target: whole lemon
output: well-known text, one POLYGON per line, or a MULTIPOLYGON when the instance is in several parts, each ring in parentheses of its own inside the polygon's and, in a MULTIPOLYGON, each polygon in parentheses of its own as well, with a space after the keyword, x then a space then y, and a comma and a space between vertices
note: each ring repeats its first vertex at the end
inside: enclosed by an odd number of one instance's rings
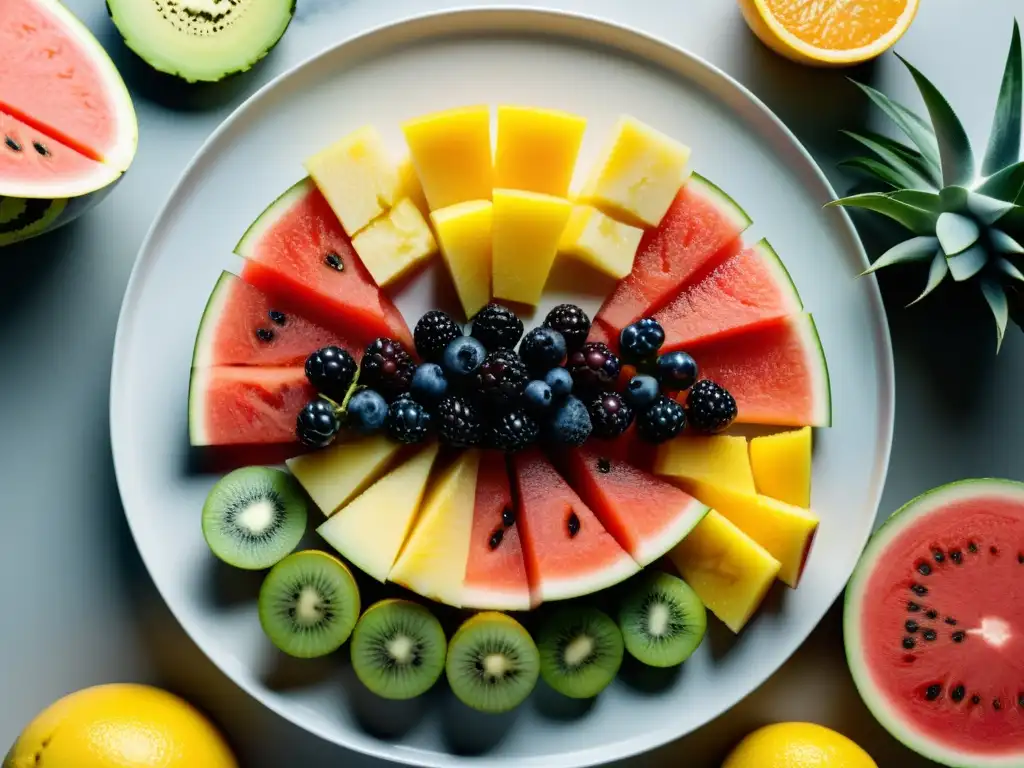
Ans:
POLYGON ((238 768, 238 764, 220 733, 192 706, 170 693, 144 685, 112 684, 85 689, 64 697, 45 710, 24 730, 4 760, 3 768, 174 768, 238 768))
POLYGON ((783 723, 764 727, 748 735, 727 758, 722 768, 878 768, 876 764, 864 750, 845 736, 822 726, 808 723, 783 723))

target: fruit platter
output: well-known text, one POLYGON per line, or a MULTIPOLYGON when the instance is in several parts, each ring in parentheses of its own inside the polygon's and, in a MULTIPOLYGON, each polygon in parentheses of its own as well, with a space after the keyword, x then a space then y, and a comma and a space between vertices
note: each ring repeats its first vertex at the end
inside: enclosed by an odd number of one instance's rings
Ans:
POLYGON ((111 391, 115 462, 133 533, 162 594, 203 649, 243 687, 299 725, 350 748, 424 765, 461 753, 582 765, 648 748, 707 722, 759 684, 806 636, 842 587, 871 528, 887 460, 892 418, 890 353, 875 288, 845 282, 865 265, 844 213, 821 209, 829 187, 791 135, 735 83, 678 50, 659 48, 673 74, 632 59, 630 50, 655 43, 620 30, 611 49, 596 51, 560 25, 558 14, 511 14, 520 23, 541 20, 560 36, 484 40, 505 22, 487 13, 474 17, 485 38, 449 40, 422 23, 380 30, 320 56, 257 94, 211 138, 172 194, 136 265, 118 333, 111 391), (368 88, 415 81, 421 89, 400 105, 367 98, 368 88), (452 744, 452 721, 482 716, 481 744, 452 744), (513 67, 530 46, 542 47, 551 77, 539 62, 513 67), (479 76, 455 78, 451 69, 467 59, 482 64, 479 76), (628 708, 651 720, 647 729, 616 721, 628 708), (568 87, 581 63, 594 64, 578 93, 568 87), (290 136, 281 151, 260 144, 273 135, 290 136), (441 94, 431 73, 459 84, 441 94), (615 98, 601 98, 589 86, 603 81, 615 98), (404 33, 419 42, 395 48, 404 33))

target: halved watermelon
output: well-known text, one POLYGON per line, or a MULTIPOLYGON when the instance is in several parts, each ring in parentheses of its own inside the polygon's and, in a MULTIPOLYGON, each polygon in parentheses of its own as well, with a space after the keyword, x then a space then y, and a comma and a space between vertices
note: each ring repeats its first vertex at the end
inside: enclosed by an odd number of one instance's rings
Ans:
POLYGON ((680 191, 657 228, 646 233, 638 249, 631 273, 619 283, 603 304, 595 319, 616 340, 623 327, 661 308, 690 280, 702 271, 738 252, 741 246, 740 234, 751 224, 750 218, 730 197, 708 180, 694 173, 680 191))
POLYGON ((513 461, 518 506, 516 516, 516 523, 520 530, 533 604, 576 597, 599 591, 622 581, 639 571, 638 565, 601 524, 595 515, 537 449, 531 449, 515 455, 513 461))
POLYGON ((977 479, 948 484, 923 494, 900 509, 874 535, 863 554, 846 591, 844 629, 846 650, 853 678, 869 709, 896 738, 936 763, 963 768, 1024 766, 1024 484, 1008 480, 977 479))
POLYGON ((223 272, 212 292, 201 320, 195 344, 192 365, 196 367, 223 366, 301 366, 312 351, 334 344, 348 351, 359 361, 363 352, 362 345, 309 321, 289 307, 271 301, 263 292, 230 273, 223 272))
POLYGON ((646 566, 664 555, 684 538, 706 515, 708 507, 675 486, 621 460, 609 458, 589 448, 565 451, 563 455, 567 475, 575 490, 594 512, 604 527, 640 566, 646 566))
POLYGON ((763 239, 724 261, 702 279, 687 286, 664 307, 653 315, 666 332, 662 351, 672 351, 720 338, 745 329, 803 311, 803 304, 787 270, 767 240, 763 239))
POLYGON ((414 349, 409 328, 391 300, 376 286, 326 200, 310 179, 306 178, 294 185, 267 208, 249 228, 236 247, 235 252, 247 260, 241 277, 273 299, 301 308, 308 317, 324 326, 358 338, 363 344, 379 336, 391 337, 402 342, 410 353, 414 349))
POLYGON ((692 347, 688 350, 698 363, 701 378, 713 380, 725 387, 736 400, 738 408, 737 422, 787 426, 830 426, 832 417, 830 384, 827 363, 811 314, 797 314, 751 328, 744 332, 692 347))
POLYGON ((189 430, 191 446, 228 446, 274 444, 296 444, 297 452, 300 448, 296 435, 296 421, 301 408, 317 395, 309 383, 302 367, 221 367, 193 368, 190 384, 189 405, 189 430))
POLYGON ((474 514, 469 553, 463 588, 463 606, 468 608, 502 610, 529 610, 531 606, 530 591, 518 525, 515 524, 515 513, 506 463, 503 455, 489 450, 482 455, 477 482, 474 514))

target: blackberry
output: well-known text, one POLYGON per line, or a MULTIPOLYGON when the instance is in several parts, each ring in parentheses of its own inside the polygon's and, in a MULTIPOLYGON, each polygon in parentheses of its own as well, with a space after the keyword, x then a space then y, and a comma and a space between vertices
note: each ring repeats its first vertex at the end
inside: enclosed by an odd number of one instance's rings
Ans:
POLYGON ((475 445, 480 441, 481 433, 481 427, 479 417, 476 409, 467 399, 457 396, 448 396, 439 403, 434 414, 436 428, 442 442, 457 447, 463 448, 475 445))
POLYGON ((593 392, 613 389, 622 367, 617 356, 602 342, 585 343, 581 348, 570 354, 566 366, 572 376, 575 386, 585 391, 593 392))
POLYGON ((488 354, 477 372, 475 380, 477 394, 487 405, 499 407, 511 406, 517 402, 530 378, 525 365, 514 350, 507 349, 499 349, 488 354))
POLYGON ((570 353, 582 347, 585 342, 590 330, 591 322, 589 318, 583 310, 577 306, 570 304, 560 304, 553 308, 545 318, 543 325, 557 331, 562 334, 570 353))
POLYGON ((414 343, 417 352, 423 360, 430 362, 441 362, 445 349, 451 341, 463 335, 461 327, 445 312, 438 310, 432 310, 423 315, 416 324, 414 331, 414 343))
POLYGON ((474 318, 471 330, 471 335, 479 340, 490 351, 501 349, 513 349, 522 337, 524 330, 523 323, 514 312, 504 306, 491 302, 478 312, 474 318))
POLYGON ((400 397, 390 405, 386 422, 387 429, 392 438, 401 442, 411 444, 423 441, 429 435, 431 424, 431 415, 424 406, 408 397, 400 397))
POLYGON ((305 363, 305 374, 310 383, 315 389, 338 403, 343 401, 357 373, 357 365, 351 354, 336 346, 327 346, 310 354, 305 363))
POLYGON ((360 383, 378 392, 390 403, 400 395, 408 391, 416 367, 411 357, 399 341, 380 336, 366 348, 362 362, 360 383))
POLYGON ((609 391, 601 394, 589 403, 588 410, 592 424, 592 435, 597 438, 608 439, 617 438, 625 432, 633 421, 634 415, 633 410, 618 393, 609 391))
POLYGON ((736 401, 726 389, 713 381, 705 379, 695 383, 688 393, 686 400, 686 409, 690 425, 700 432, 715 433, 723 431, 734 421, 738 413, 736 401))
POLYGON ((664 395, 660 395, 651 406, 637 416, 637 430, 642 439, 654 443, 664 442, 677 436, 686 426, 686 414, 683 407, 679 403, 664 395))
POLYGON ((527 447, 537 440, 540 430, 539 425, 521 408, 504 414, 492 423, 488 431, 487 440, 488 446, 507 452, 515 452, 527 447))
POLYGON ((316 448, 324 448, 332 442, 340 428, 340 422, 334 406, 326 400, 317 398, 306 404, 298 414, 296 424, 296 432, 299 439, 305 445, 316 448))

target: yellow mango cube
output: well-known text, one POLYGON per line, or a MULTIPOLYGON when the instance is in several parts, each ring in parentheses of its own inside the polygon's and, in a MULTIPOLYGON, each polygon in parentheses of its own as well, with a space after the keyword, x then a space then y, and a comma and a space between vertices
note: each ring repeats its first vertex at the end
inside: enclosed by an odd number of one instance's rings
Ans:
POLYGON ((643 234, 643 230, 617 221, 591 206, 577 205, 573 209, 559 245, 559 252, 570 256, 615 279, 621 279, 631 272, 636 252, 643 234))
POLYGON ((420 211, 412 201, 406 198, 399 201, 392 209, 372 223, 352 238, 353 247, 377 284, 383 287, 399 279, 437 253, 438 247, 430 227, 420 211))
POLYGON ((680 437, 662 444, 658 448, 655 460, 654 473, 674 481, 680 478, 692 481, 709 483, 752 495, 756 493, 746 439, 741 436, 716 435, 705 437, 680 437))
POLYGON ((397 165, 398 185, 398 199, 407 198, 413 202, 425 218, 429 218, 430 210, 415 168, 412 162, 411 156, 407 155, 397 165))
POLYGON ((433 212, 431 216, 442 255, 467 318, 471 318, 490 301, 492 258, 492 204, 489 199, 459 203, 433 212))
POLYGON ((707 608, 736 634, 742 629, 763 601, 780 570, 780 563, 751 538, 717 511, 711 510, 684 540, 669 553, 670 558, 684 579, 697 593, 707 608))
POLYGON ((688 166, 690 148, 632 117, 627 115, 619 118, 606 149, 599 158, 579 196, 581 202, 588 203, 619 219, 638 226, 657 226, 689 174, 688 166))
POLYGON ((754 478, 758 493, 803 508, 810 508, 812 457, 812 427, 804 428, 753 438, 750 443, 750 455, 754 478))
POLYGON ((495 297, 535 306, 539 301, 557 252, 558 246, 572 210, 572 204, 566 199, 533 192, 497 188, 493 193, 493 293, 495 297))
POLYGON ((408 121, 402 127, 410 151, 411 159, 431 210, 435 211, 464 201, 490 199, 493 182, 493 167, 490 132, 490 112, 488 106, 475 106, 434 113, 408 121))
POLYGON ((555 110, 511 105, 499 105, 497 112, 497 130, 494 183, 495 187, 527 190, 562 197, 567 196, 587 121, 579 116, 555 110))
POLYGON ((375 219, 389 210, 398 199, 398 175, 378 132, 371 126, 363 126, 305 161, 306 170, 337 216, 347 234, 353 236, 375 219))

